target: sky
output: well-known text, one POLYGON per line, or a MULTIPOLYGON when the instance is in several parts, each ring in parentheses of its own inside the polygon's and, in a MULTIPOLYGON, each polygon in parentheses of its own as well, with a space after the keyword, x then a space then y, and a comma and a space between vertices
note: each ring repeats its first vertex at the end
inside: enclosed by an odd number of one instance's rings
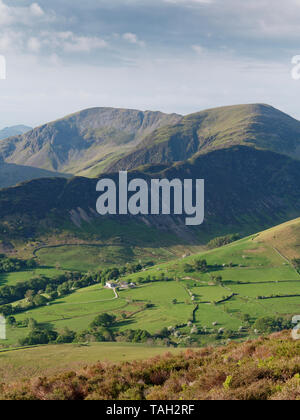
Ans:
POLYGON ((6 60, 6 80, 0 80, 0 128, 17 124, 36 126, 86 108, 100 106, 129 108, 186 114, 214 107, 244 103, 268 103, 300 119, 300 111, 298 97, 300 93, 300 81, 292 78, 292 58, 300 53, 300 0, 155 0, 37 0, 0 0, 0 54, 6 60))

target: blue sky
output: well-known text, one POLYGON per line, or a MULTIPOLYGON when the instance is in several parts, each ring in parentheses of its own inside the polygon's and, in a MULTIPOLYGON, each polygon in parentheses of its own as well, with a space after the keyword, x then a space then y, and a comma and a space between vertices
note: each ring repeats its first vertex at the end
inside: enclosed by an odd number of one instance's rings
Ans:
POLYGON ((78 110, 95 106, 109 106, 159 110, 184 114, 212 107, 241 103, 264 102, 279 108, 300 119, 298 96, 300 92, 300 81, 291 79, 292 57, 300 54, 300 0, 158 0, 39 0, 35 2, 26 0, 0 0, 0 53, 7 59, 7 80, 0 80, 0 127, 22 123, 35 126, 78 110))

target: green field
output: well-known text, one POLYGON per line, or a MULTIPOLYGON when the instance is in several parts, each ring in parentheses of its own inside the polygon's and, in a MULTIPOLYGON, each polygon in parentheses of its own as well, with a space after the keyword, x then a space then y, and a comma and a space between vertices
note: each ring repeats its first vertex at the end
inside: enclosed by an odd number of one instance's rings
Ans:
POLYGON ((70 369, 77 369, 84 366, 89 363, 104 362, 134 361, 135 360, 145 359, 170 352, 177 354, 182 350, 174 348, 168 349, 164 347, 152 347, 137 344, 133 345, 129 343, 91 343, 87 346, 83 346, 71 344, 45 346, 0 352, 0 373, 1 381, 6 382, 14 381, 20 378, 28 378, 36 376, 42 376, 63 371, 70 369))
POLYGON ((20 282, 26 281, 31 279, 32 278, 40 276, 45 276, 49 278, 52 278, 62 273, 64 271, 53 268, 37 268, 37 269, 18 272, 8 273, 1 273, 0 276, 0 287, 6 285, 14 285, 20 282))
MULTIPOLYGON (((124 276, 122 279, 139 283, 142 278, 148 282, 132 289, 119 290, 117 297, 112 290, 105 289, 99 284, 74 291, 72 294, 56 299, 47 306, 41 307, 16 315, 17 321, 33 318, 60 331, 67 327, 77 332, 85 330, 97 315, 105 312, 116 315, 117 321, 113 329, 117 331, 142 329, 154 334, 166 327, 176 327, 185 335, 189 334, 187 324, 191 319, 198 328, 206 328, 211 336, 201 336, 200 341, 204 344, 211 342, 213 335, 221 328, 237 332, 244 325, 243 316, 248 314, 253 322, 258 318, 269 315, 289 317, 300 313, 300 276, 291 264, 280 252, 267 242, 256 240, 257 234, 223 247, 198 254, 175 259, 174 254, 161 248, 154 252, 151 248, 138 251, 145 256, 152 257, 157 262, 155 266, 134 274, 124 276), (208 272, 187 271, 186 267, 194 265, 195 259, 206 259, 209 265, 208 272), (222 276, 222 283, 217 285, 212 277, 222 276), (172 279, 166 282, 163 277, 172 279)), ((114 265, 118 265, 117 255, 121 252, 119 247, 101 247, 74 246, 41 249, 38 253, 38 257, 48 268, 25 272, 8 274, 1 277, 3 284, 12 284, 39 274, 54 276, 59 273, 54 267, 58 264, 65 269, 69 268, 85 271, 103 267, 103 262, 107 257, 114 259, 114 265)), ((16 345, 19 339, 28 335, 28 328, 9 328, 5 345, 16 345)), ((125 259, 134 251, 136 259, 138 250, 121 248, 125 259)), ((179 344, 180 338, 175 340, 179 344)))

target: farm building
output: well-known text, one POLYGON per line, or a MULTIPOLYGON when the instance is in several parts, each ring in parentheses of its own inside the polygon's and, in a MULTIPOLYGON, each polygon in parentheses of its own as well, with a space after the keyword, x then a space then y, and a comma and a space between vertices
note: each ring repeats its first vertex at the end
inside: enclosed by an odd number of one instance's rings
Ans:
POLYGON ((119 286, 119 284, 115 282, 111 281, 107 281, 106 283, 106 287, 113 289, 119 286))

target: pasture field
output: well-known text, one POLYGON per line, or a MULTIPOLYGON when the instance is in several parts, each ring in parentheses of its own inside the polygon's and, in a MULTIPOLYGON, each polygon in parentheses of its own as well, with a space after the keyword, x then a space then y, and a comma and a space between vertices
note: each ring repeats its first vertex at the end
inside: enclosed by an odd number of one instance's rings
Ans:
MULTIPOLYGON (((219 327, 237 332, 241 326, 245 326, 244 316, 249 315, 252 322, 261 317, 268 316, 281 316, 290 318, 300 312, 300 276, 291 263, 270 241, 270 234, 264 242, 264 233, 248 237, 220 248, 192 255, 188 252, 183 257, 183 249, 179 251, 182 257, 175 259, 175 252, 160 248, 154 252, 152 248, 122 248, 124 262, 127 258, 147 256, 147 261, 151 257, 157 264, 140 272, 123 276, 122 280, 137 282, 138 288, 119 290, 118 295, 98 284, 75 291, 71 294, 57 299, 46 306, 33 309, 15 316, 17 321, 33 318, 60 331, 67 327, 76 332, 84 331, 98 314, 107 313, 115 315, 117 320, 113 331, 135 330, 141 329, 153 334, 165 328, 177 326, 184 332, 189 332, 187 325, 190 320, 199 328, 206 328, 212 334, 217 334, 219 327), (193 269, 196 259, 205 259, 208 264, 208 271, 203 273, 193 269), (214 281, 219 275, 222 279, 220 284, 214 281)), ((118 266, 119 247, 100 247, 75 246, 41 249, 37 254, 39 259, 49 266, 57 266, 57 259, 62 269, 77 269, 81 271, 91 271, 104 266, 102 262, 109 255, 114 261, 113 266, 118 266)), ((40 268, 32 272, 14 273, 0 277, 7 285, 39 274, 53 276, 61 271, 51 268, 40 268)), ((9 328, 5 345, 16 345, 19 339, 28 335, 28 328, 9 328)), ((211 342, 211 337, 201 336, 200 341, 206 344, 211 342)))
POLYGON ((14 381, 20 378, 29 378, 37 376, 42 376, 59 373, 64 371, 77 369, 91 363, 106 362, 132 361, 146 359, 167 353, 178 354, 184 349, 173 348, 167 349, 164 347, 147 346, 139 344, 123 343, 91 343, 88 345, 83 346, 72 344, 52 345, 44 346, 0 352, 0 376, 2 382, 9 382, 14 381))
POLYGON ((31 270, 28 270, 24 271, 8 273, 0 273, 0 287, 6 285, 12 286, 17 284, 17 283, 29 280, 32 278, 40 276, 45 276, 49 278, 53 278, 64 272, 64 271, 53 268, 45 268, 42 267, 31 270))

